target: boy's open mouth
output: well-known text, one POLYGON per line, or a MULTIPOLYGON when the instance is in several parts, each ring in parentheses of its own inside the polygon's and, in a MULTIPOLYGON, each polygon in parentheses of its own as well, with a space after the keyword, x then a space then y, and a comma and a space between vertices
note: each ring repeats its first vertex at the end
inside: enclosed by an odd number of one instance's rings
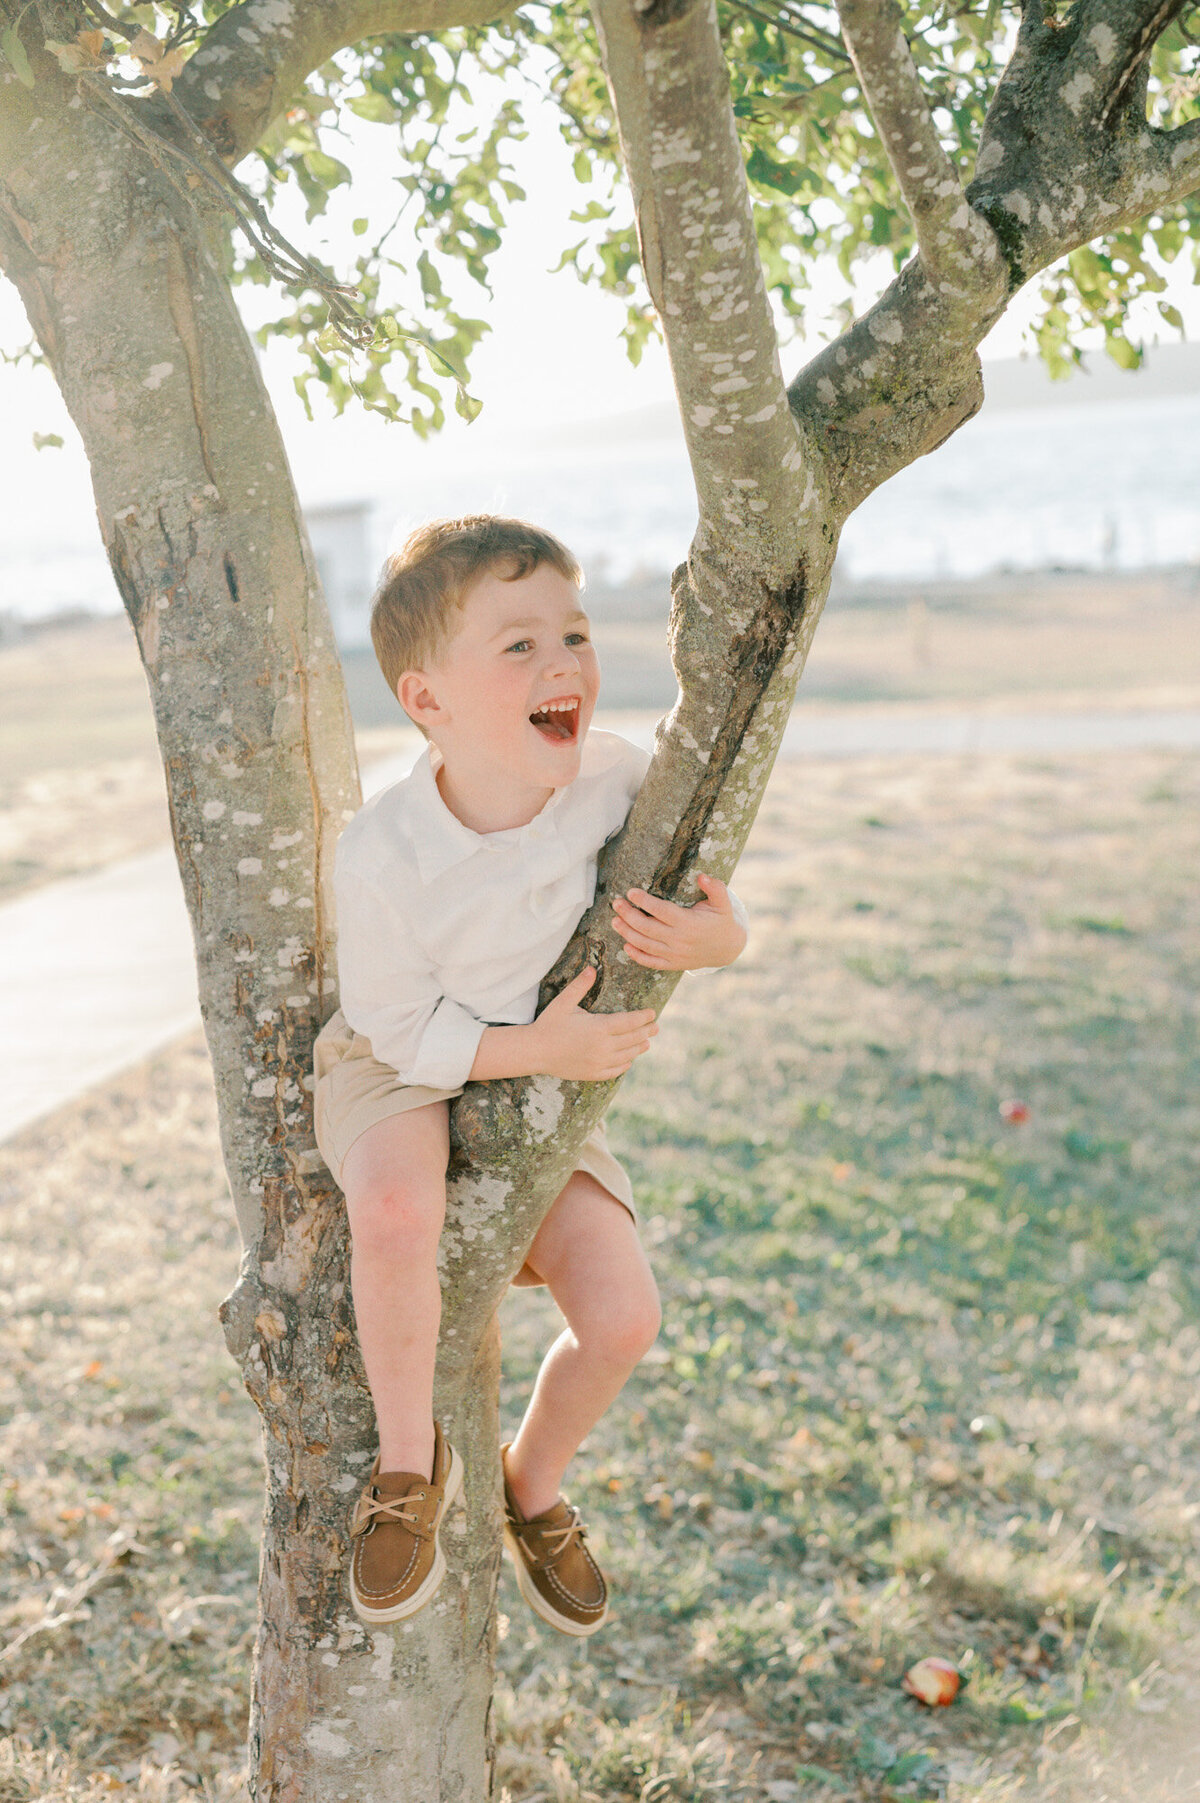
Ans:
POLYGON ((530 715, 531 724, 545 737, 556 742, 573 742, 577 732, 580 702, 577 698, 553 702, 530 715))

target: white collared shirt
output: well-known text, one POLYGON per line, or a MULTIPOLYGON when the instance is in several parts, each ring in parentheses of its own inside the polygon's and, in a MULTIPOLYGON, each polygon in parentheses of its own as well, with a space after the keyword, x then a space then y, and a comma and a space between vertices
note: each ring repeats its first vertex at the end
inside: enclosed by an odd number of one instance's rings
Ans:
POLYGON ((539 987, 595 896, 598 851, 622 827, 648 767, 648 754, 613 733, 592 730, 584 743, 579 776, 553 794, 536 818, 521 827, 481 835, 464 825, 447 808, 436 785, 433 747, 427 748, 409 776, 370 799, 344 830, 336 850, 334 881, 338 919, 341 1007, 349 1026, 369 1039, 376 1059, 394 1067, 405 1083, 448 1089, 465 1083, 487 1024, 526 1024, 535 1018, 539 987))

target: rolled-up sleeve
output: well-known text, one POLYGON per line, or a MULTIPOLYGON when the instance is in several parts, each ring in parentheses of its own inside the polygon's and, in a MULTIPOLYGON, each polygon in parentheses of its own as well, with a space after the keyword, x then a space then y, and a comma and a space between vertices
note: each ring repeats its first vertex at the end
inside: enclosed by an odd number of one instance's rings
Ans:
POLYGON ((383 893, 371 883, 351 871, 334 870, 338 918, 340 1002, 349 1026, 370 1040, 373 1054, 380 1062, 392 1066, 404 1083, 449 1089, 466 1083, 486 1024, 444 994, 432 965, 383 893))

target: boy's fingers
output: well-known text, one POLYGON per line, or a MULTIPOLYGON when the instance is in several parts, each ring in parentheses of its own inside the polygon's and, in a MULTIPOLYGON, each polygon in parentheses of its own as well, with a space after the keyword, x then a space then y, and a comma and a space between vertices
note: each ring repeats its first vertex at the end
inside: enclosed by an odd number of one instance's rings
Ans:
POLYGON ((619 932, 626 933, 636 931, 665 933, 671 929, 657 917, 618 899, 613 904, 613 926, 619 932))
POLYGON ((569 998, 573 1000, 578 996, 584 994, 593 985, 596 975, 596 968, 589 964, 584 967, 564 988, 560 993, 560 999, 569 998))
POLYGON ((686 912, 675 904, 662 898, 658 898, 638 888, 632 888, 627 893, 627 899, 643 912, 664 923, 672 923, 679 914, 686 912))
POLYGON ((696 880, 699 887, 713 905, 731 911, 731 905, 728 898, 728 888, 720 879, 701 873, 697 873, 696 880))
POLYGON ((634 961, 645 967, 664 970, 677 967, 665 956, 641 951, 634 947, 627 947, 627 954, 634 961))
POLYGON ((607 1036, 612 1043, 618 1046, 627 1046, 657 1034, 659 1028, 654 1024, 639 1023, 635 1025, 611 1030, 607 1036))
POLYGON ((654 951, 665 951, 669 943, 669 936, 660 932, 656 934, 648 932, 639 926, 634 926, 618 919, 614 925, 623 938, 626 946, 635 945, 643 950, 654 951))

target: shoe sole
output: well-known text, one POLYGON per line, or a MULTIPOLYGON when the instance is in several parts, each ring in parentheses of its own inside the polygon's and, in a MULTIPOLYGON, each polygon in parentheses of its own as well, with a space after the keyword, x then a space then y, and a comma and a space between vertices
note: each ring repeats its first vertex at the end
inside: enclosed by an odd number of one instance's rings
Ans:
POLYGON ((526 1568, 515 1537, 506 1522, 504 1529, 504 1544, 512 1562, 515 1577, 522 1597, 537 1616, 546 1623, 561 1632, 580 1638, 587 1638, 604 1626, 608 1618, 607 1602, 604 1611, 594 1622, 581 1623, 554 1610, 533 1584, 526 1568))
POLYGON ((440 1531, 450 1508, 458 1496, 463 1480, 463 1464, 458 1454, 450 1446, 450 1467, 445 1484, 443 1505, 434 1539, 435 1557, 428 1576, 411 1596, 390 1607, 375 1608, 363 1602, 355 1585, 353 1563, 350 1572, 350 1591, 352 1604, 358 1618, 368 1625, 382 1625, 405 1619, 420 1611, 434 1598, 446 1573, 446 1560, 440 1546, 440 1531))

